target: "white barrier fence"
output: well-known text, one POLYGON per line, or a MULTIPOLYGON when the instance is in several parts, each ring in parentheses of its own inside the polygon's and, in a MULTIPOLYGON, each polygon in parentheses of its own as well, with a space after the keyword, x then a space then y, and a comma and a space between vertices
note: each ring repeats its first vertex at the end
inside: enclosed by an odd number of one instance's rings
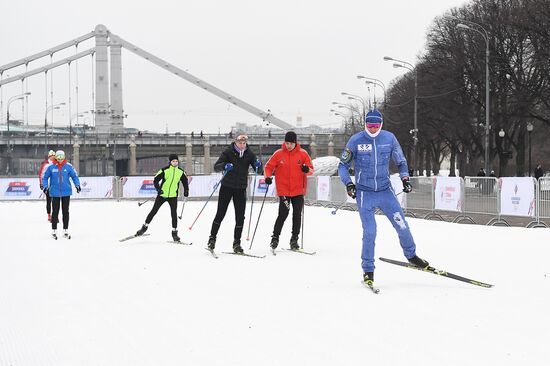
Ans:
MULTIPOLYGON (((535 219, 529 226, 547 226, 539 220, 550 218, 550 178, 541 178, 537 181, 529 177, 504 177, 499 179, 479 177, 436 177, 412 177, 413 193, 396 195, 404 210, 427 210, 432 212, 424 218, 440 217, 437 212, 453 212, 464 218, 468 214, 477 213, 495 215, 494 224, 506 223, 500 216, 516 216, 529 217, 535 219)), ((80 194, 73 193, 73 198, 77 199, 142 198, 153 197, 157 194, 151 176, 133 176, 131 177, 80 177, 82 190, 80 194)), ((355 209, 355 201, 349 198, 339 177, 317 176, 308 178, 307 201, 312 204, 327 206, 337 206, 344 203, 343 208, 355 209)), ((45 198, 40 188, 37 176, 30 178, 0 178, 0 200, 36 200, 45 198)), ((222 177, 221 174, 189 176, 191 198, 201 198, 218 195, 219 188, 213 193, 215 187, 222 177)), ((268 187, 263 176, 250 175, 248 195, 276 197, 276 182, 268 187)), ((395 192, 402 192, 402 184, 398 176, 394 175, 390 179, 395 192)))

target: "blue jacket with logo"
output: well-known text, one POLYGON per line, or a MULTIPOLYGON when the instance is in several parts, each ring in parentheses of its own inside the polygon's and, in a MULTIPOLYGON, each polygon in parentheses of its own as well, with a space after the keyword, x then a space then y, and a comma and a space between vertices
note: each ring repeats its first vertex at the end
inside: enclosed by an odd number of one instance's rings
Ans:
POLYGON ((71 164, 65 160, 61 163, 55 162, 48 166, 42 178, 42 183, 44 187, 49 187, 49 193, 51 197, 63 197, 72 195, 72 188, 69 179, 70 176, 75 186, 80 186, 79 178, 75 170, 71 164))
POLYGON ((338 169, 342 182, 346 185, 352 181, 348 170, 351 166, 352 161, 355 161, 355 183, 358 190, 373 191, 381 191, 386 189, 391 186, 389 172, 390 157, 398 167, 400 177, 409 176, 406 159, 398 142, 393 133, 382 129, 379 134, 374 138, 370 137, 366 131, 358 132, 350 138, 341 157, 338 169))

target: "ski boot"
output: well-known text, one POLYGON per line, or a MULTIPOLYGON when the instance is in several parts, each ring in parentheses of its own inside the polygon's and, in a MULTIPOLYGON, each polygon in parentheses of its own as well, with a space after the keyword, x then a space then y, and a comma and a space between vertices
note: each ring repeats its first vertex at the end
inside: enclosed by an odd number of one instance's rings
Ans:
POLYGON ((53 239, 57 240, 58 239, 57 236, 57 232, 54 228, 52 231, 52 235, 51 233, 53 239))
POLYGON ((179 238, 177 229, 173 228, 172 231, 172 237, 174 242, 180 242, 180 236, 179 238))
POLYGON ((279 237, 274 235, 273 235, 271 240, 270 247, 274 250, 276 249, 279 243, 279 237))
POLYGON ((293 250, 299 250, 300 248, 298 244, 298 236, 295 236, 293 235, 290 240, 290 249, 293 250))
POLYGON ((426 260, 424 260, 419 257, 415 255, 414 257, 408 259, 408 262, 420 268, 426 268, 430 265, 429 264, 426 260))
POLYGON ((208 240, 208 246, 207 246, 209 250, 213 250, 215 249, 216 237, 211 235, 208 240))
POLYGON ((366 285, 372 286, 374 281, 374 273, 372 272, 365 272, 363 276, 363 280, 366 285))
POLYGON ((233 243, 233 249, 234 253, 238 254, 242 254, 244 252, 240 244, 240 239, 235 239, 233 243))
POLYGON ((148 224, 144 223, 146 224, 143 224, 141 228, 136 232, 135 236, 140 236, 144 234, 147 230, 148 228, 148 224))
POLYGON ((71 239, 71 237, 69 233, 68 234, 68 229, 64 229, 63 232, 63 237, 66 239, 71 239))

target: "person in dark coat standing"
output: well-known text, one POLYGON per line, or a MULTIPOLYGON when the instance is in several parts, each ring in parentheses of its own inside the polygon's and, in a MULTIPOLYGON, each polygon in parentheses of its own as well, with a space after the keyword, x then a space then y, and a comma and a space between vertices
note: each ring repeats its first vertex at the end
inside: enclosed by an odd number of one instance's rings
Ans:
POLYGON ((248 136, 243 133, 236 133, 234 142, 226 149, 222 153, 214 165, 214 169, 217 173, 223 171, 224 175, 221 181, 221 187, 219 192, 217 212, 212 224, 210 236, 208 242, 208 249, 214 250, 218 231, 227 211, 230 201, 233 200, 236 221, 234 230, 233 251, 236 253, 244 253, 241 244, 241 237, 245 218, 246 196, 246 191, 248 184, 248 176, 249 168, 252 167, 258 174, 262 174, 262 163, 250 149, 248 145, 248 136))
POLYGON ((544 173, 541 164, 539 163, 535 169, 534 172, 534 176, 536 180, 537 180, 544 175, 544 173))

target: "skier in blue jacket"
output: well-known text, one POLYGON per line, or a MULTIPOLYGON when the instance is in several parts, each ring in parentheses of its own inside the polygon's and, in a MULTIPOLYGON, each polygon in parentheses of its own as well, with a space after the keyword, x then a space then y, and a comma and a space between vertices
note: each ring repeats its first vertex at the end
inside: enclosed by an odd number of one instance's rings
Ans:
POLYGON ((48 167, 43 175, 42 182, 44 193, 48 193, 52 198, 52 237, 57 240, 57 226, 60 206, 62 206, 64 238, 71 239, 68 232, 69 220, 69 204, 72 193, 72 189, 69 178, 70 178, 75 186, 76 192, 80 193, 81 190, 79 178, 74 168, 65 158, 65 154, 63 150, 58 150, 55 155, 55 159, 52 164, 48 167))
POLYGON ((428 267, 429 263, 416 255, 416 246, 403 212, 390 183, 389 168, 390 159, 393 159, 399 170, 400 177, 403 183, 403 192, 408 193, 412 191, 406 159, 396 138, 391 132, 382 130, 383 119, 381 114, 378 110, 374 109, 367 113, 365 120, 365 131, 358 132, 350 138, 342 155, 338 170, 342 181, 346 186, 347 194, 356 200, 363 228, 362 247, 362 257, 363 280, 366 284, 372 286, 374 279, 374 251, 376 232, 375 210, 379 207, 391 222, 399 237, 400 244, 406 257, 410 263, 422 268, 428 267), (351 178, 349 172, 352 162, 355 162, 355 184, 351 178))

